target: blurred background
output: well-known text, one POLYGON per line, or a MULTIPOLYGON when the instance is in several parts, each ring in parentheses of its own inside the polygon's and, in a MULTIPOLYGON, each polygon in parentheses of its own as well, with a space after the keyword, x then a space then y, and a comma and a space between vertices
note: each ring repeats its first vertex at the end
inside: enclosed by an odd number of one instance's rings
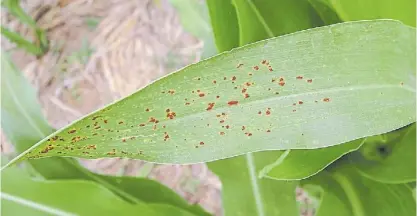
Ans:
MULTIPOLYGON (((204 54, 204 42, 196 37, 202 32, 206 33, 211 30, 204 2, 196 0, 194 6, 201 7, 190 16, 195 16, 196 25, 194 29, 184 29, 187 19, 182 20, 179 12, 178 1, 159 0, 23 0, 19 3, 27 13, 34 18, 40 28, 45 30, 49 41, 49 49, 40 57, 29 54, 23 49, 17 49, 15 44, 2 37, 1 44, 3 51, 7 51, 11 54, 12 60, 36 89, 44 114, 51 125, 58 129, 92 111, 120 98, 128 95, 158 78, 194 62, 198 62, 204 54)), ((121 159, 100 159, 98 160, 80 160, 83 165, 94 172, 115 175, 140 176, 155 179, 173 189, 191 203, 199 204, 208 211, 217 215, 221 214, 220 180, 210 172, 204 164, 186 165, 157 165, 135 160, 121 159)), ((29 39, 35 39, 32 30, 2 8, 1 25, 29 39)), ((2 134, 1 152, 13 156, 13 148, 2 134)))

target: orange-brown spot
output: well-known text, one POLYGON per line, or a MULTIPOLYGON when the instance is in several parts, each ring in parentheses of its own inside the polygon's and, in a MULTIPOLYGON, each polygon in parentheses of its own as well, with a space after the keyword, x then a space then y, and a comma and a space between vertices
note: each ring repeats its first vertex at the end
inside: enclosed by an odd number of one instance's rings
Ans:
POLYGON ((225 126, 227 130, 228 129, 231 127, 228 125, 225 126))
POLYGON ((220 120, 220 123, 224 123, 225 121, 224 120, 220 120))
POLYGON ((236 76, 234 76, 230 79, 233 81, 235 81, 237 79, 236 76))
POLYGON ((259 70, 259 66, 254 66, 253 69, 255 70, 259 70))
POLYGON ((296 79, 301 79, 299 80, 303 79, 303 76, 297 76, 296 79))
POLYGON ((245 89, 244 87, 241 92, 244 93, 247 91, 246 87, 245 89))
POLYGON ((246 127, 244 126, 242 126, 242 131, 246 129, 246 127))
POLYGON ((149 122, 155 123, 156 121, 157 120, 153 117, 150 117, 149 122))
POLYGON ((151 110, 148 108, 146 108, 145 111, 148 112, 151 110))
POLYGON ((225 132, 219 132, 220 135, 225 135, 225 132))
POLYGON ((96 145, 89 145, 88 144, 87 149, 94 149, 95 150, 96 149, 96 145))
POLYGON ((142 127, 146 125, 142 123, 138 125, 140 126, 141 127, 142 127))
POLYGON ((268 129, 266 132, 268 133, 272 131, 268 129))
POLYGON ((215 80, 213 80, 213 84, 216 84, 218 82, 215 80))
POLYGON ((190 103, 188 102, 186 102, 185 105, 190 105, 190 103))
POLYGON ((258 114, 261 115, 263 113, 260 111, 258 111, 258 114))
POLYGON ((247 86, 251 86, 253 84, 249 82, 246 82, 245 85, 247 86))
POLYGON ((249 94, 245 93, 247 94, 244 94, 244 98, 249 98, 250 97, 249 94))
POLYGON ((281 81, 278 83, 280 86, 284 86, 285 84, 285 82, 284 81, 281 81))
POLYGON ((126 139, 122 139, 122 142, 126 142, 126 139))
POLYGON ((201 141, 199 144, 202 145, 204 145, 204 142, 201 141))
POLYGON ((245 134, 248 136, 252 136, 252 133, 246 132, 245 134))
POLYGON ((323 101, 325 102, 329 102, 330 100, 330 98, 324 98, 323 101))
POLYGON ((262 64, 266 64, 268 62, 266 60, 262 60, 261 63, 262 64))
POLYGON ((108 122, 108 120, 104 120, 104 123, 107 124, 108 122))
POLYGON ((217 95, 216 98, 219 99, 221 97, 217 95))
POLYGON ((73 129, 67 132, 70 134, 77 132, 75 131, 77 130, 73 129))
POLYGON ((214 107, 215 103, 208 103, 208 106, 206 110, 208 111, 212 109, 214 107))
POLYGON ((167 141, 170 137, 167 132, 164 132, 164 141, 167 141))
POLYGON ((298 101, 298 104, 301 104, 299 105, 303 104, 303 101, 299 100, 301 101, 298 101))
POLYGON ((266 115, 270 115, 271 114, 270 110, 267 110, 266 113, 266 115))
POLYGON ((166 118, 173 119, 174 119, 176 115, 176 113, 171 111, 172 112, 168 112, 166 116, 168 117, 166 118))
POLYGON ((239 104, 238 103, 238 101, 229 101, 228 104, 230 106, 239 104))
POLYGON ((204 93, 200 93, 199 96, 200 97, 204 97, 206 95, 204 93))
POLYGON ((175 90, 169 90, 168 93, 172 95, 175 94, 175 90))
POLYGON ((308 79, 307 81, 308 83, 312 83, 313 80, 312 79, 308 79))

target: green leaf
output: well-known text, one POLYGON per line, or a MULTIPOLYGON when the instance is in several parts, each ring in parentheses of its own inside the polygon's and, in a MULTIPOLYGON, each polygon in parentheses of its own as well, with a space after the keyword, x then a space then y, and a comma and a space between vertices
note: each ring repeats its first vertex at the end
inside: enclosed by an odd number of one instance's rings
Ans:
POLYGON ((349 158, 351 162, 358 170, 361 174, 374 180, 386 183, 404 183, 416 181, 416 127, 414 123, 413 125, 386 134, 387 138, 386 140, 365 143, 363 147, 359 151, 349 155, 349 158))
MULTIPOLYGON (((350 203, 352 209, 353 215, 358 216, 372 215, 385 216, 399 215, 408 216, 416 215, 416 210, 415 201, 412 195, 410 188, 404 184, 385 184, 373 181, 367 178, 363 177, 352 168, 350 167, 344 167, 341 169, 340 167, 331 173, 333 178, 343 189, 350 203)), ((326 185, 326 182, 322 183, 326 185)))
POLYGON ((361 0, 325 0, 330 3, 339 16, 343 21, 352 21, 368 19, 394 19, 399 20, 403 22, 407 25, 416 26, 416 0, 399 0, 395 1, 389 0, 369 0, 365 1, 361 0))
POLYGON ((269 179, 258 179, 257 172, 265 165, 272 162, 283 153, 276 151, 252 153, 246 155, 217 161, 208 163, 209 168, 219 177, 222 183, 222 198, 225 211, 225 215, 237 215, 241 216, 246 215, 250 216, 255 215, 265 215, 284 216, 299 215, 295 197, 295 189, 298 183, 297 181, 277 181, 269 179))
POLYGON ((275 162, 266 166, 262 169, 260 173, 260 177, 264 177, 277 180, 298 180, 306 178, 311 176, 319 172, 342 156, 350 152, 357 150, 363 143, 363 139, 353 141, 332 147, 310 150, 292 150, 287 154, 282 157, 278 158, 275 162))
POLYGON ((252 44, 192 65, 159 80, 131 95, 83 118, 62 129, 43 140, 14 160, 55 156, 66 156, 90 158, 115 157, 127 157, 162 163, 193 163, 211 161, 263 150, 312 149, 332 146, 367 136, 384 133, 414 122, 416 118, 415 91, 415 29, 394 21, 361 21, 316 28, 252 44), (263 60, 270 65, 262 64, 263 60))
POLYGON ((192 214, 169 205, 156 205, 155 207, 141 203, 132 205, 119 198, 102 186, 92 182, 63 180, 61 181, 38 181, 29 179, 24 173, 16 168, 11 168, 2 173, 2 186, 1 190, 2 208, 1 212, 5 215, 101 215, 114 215, 118 214, 123 215, 131 215, 138 212, 145 215, 177 215, 191 216, 192 214), (169 214, 168 209, 172 212, 169 214))
MULTIPOLYGON (((247 2, 252 2, 253 11, 259 12, 259 18, 270 30, 274 36, 282 35, 319 26, 321 26, 323 23, 317 13, 307 0, 301 0, 297 1, 289 0, 251 0, 247 2)), ((254 26, 250 25, 243 25, 246 23, 242 23, 241 28, 246 28, 248 32, 254 26)), ((251 19, 255 19, 255 14, 247 18, 251 19)))
POLYGON ((210 0, 206 2, 210 17, 212 29, 214 34, 215 42, 218 51, 221 52, 228 51, 239 46, 239 27, 237 19, 236 11, 233 5, 231 0, 210 0))
POLYGON ((260 13, 252 1, 247 1, 233 0, 236 10, 239 26, 239 45, 241 46, 261 40, 273 37, 274 35, 272 31, 265 21, 262 17, 260 13))
POLYGON ((328 172, 324 171, 307 179, 301 181, 302 187, 305 190, 311 195, 319 199, 319 204, 316 211, 316 216, 334 216, 336 211, 338 216, 349 216, 353 215, 349 202, 343 190, 339 184, 332 178, 328 172))
POLYGON ((17 33, 13 32, 6 28, 2 26, 1 27, 1 34, 9 40, 17 45, 17 47, 19 47, 24 49, 29 53, 33 54, 34 55, 39 55, 43 53, 42 49, 36 45, 28 41, 17 33))
POLYGON ((328 2, 327 0, 308 0, 312 6, 316 11, 325 25, 335 24, 338 23, 342 22, 342 21, 337 14, 332 8, 332 7, 328 2))
POLYGON ((377 182, 361 176, 355 169, 349 166, 349 163, 341 166, 335 166, 329 171, 323 171, 319 173, 311 178, 301 181, 301 183, 307 191, 311 192, 312 186, 320 187, 322 192, 318 195, 321 200, 316 216, 323 216, 334 215, 335 211, 339 215, 351 215, 360 216, 373 215, 384 216, 399 215, 410 216, 416 214, 415 202, 410 189, 406 184, 385 184, 377 182))
POLYGON ((97 177, 101 178, 110 184, 138 199, 149 204, 158 204, 171 205, 182 209, 200 216, 207 215, 211 215, 206 212, 198 205, 191 205, 176 193, 169 188, 160 183, 156 181, 144 178, 139 178, 126 176, 118 177, 114 176, 96 175, 97 177))
POLYGON ((204 41, 204 46, 202 55, 202 59, 216 55, 217 51, 215 47, 212 29, 210 25, 210 20, 207 7, 205 3, 192 0, 170 0, 171 4, 175 7, 178 12, 183 28, 196 37, 204 41))

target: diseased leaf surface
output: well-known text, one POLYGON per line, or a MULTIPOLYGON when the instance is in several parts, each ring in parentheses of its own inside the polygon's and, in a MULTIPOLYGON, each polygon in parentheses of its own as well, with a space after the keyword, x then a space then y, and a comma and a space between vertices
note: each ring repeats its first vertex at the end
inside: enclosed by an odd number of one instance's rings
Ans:
POLYGON ((415 121, 415 30, 394 21, 364 21, 338 24, 304 31, 248 45, 187 67, 157 81, 126 98, 87 116, 50 136, 25 153, 24 158, 36 158, 52 156, 69 156, 90 158, 111 157, 127 157, 162 163, 191 163, 211 161, 262 150, 311 149, 332 146, 359 138, 391 131, 415 121))

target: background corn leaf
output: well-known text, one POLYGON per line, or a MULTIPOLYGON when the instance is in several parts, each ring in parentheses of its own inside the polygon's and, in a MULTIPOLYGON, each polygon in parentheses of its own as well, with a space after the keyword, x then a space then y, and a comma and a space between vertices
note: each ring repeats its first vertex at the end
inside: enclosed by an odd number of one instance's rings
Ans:
POLYGON ((252 44, 192 65, 159 80, 132 95, 91 114, 46 138, 24 154, 22 159, 55 156, 70 156, 90 158, 109 157, 127 157, 162 163, 192 163, 210 161, 262 150, 311 149, 332 146, 359 138, 391 131, 415 121, 415 29, 394 21, 363 21, 326 26, 252 44))
POLYGON ((218 175, 222 183, 223 188, 222 193, 223 204, 225 209, 225 215, 267 215, 284 216, 299 215, 295 195, 295 189, 298 183, 297 181, 277 181, 269 179, 258 179, 257 174, 261 168, 272 162, 282 154, 280 151, 263 152, 253 153, 242 156, 212 162, 208 164, 209 168, 218 175))
POLYGON ((323 216, 332 215, 336 212, 341 215, 382 215, 380 216, 399 215, 410 216, 416 214, 416 210, 415 201, 412 195, 411 190, 406 184, 383 184, 361 176, 355 169, 349 166, 334 166, 329 172, 323 171, 311 178, 303 180, 301 184, 305 186, 306 190, 311 191, 311 185, 320 187, 324 193, 320 193, 321 201, 317 210, 317 216, 323 216))
POLYGON ((356 150, 360 147, 363 142, 363 139, 353 141, 332 147, 310 150, 291 150, 288 155, 282 158, 278 158, 275 162, 264 167, 260 172, 259 176, 278 180, 298 180, 306 178, 311 176, 321 171, 327 166, 345 154, 356 150))
POLYGON ((211 0, 206 2, 209 12, 211 23, 213 30, 216 45, 218 52, 228 51, 239 46, 239 28, 236 11, 232 4, 232 0, 211 0))
POLYGON ((386 183, 404 183, 416 181, 416 127, 414 123, 397 131, 394 131, 384 135, 384 139, 365 143, 361 150, 353 153, 348 156, 352 164, 358 169, 361 174, 374 180, 386 183))
POLYGON ((351 21, 369 19, 392 19, 399 20, 403 22, 408 25, 416 27, 416 1, 412 0, 399 0, 395 1, 389 0, 369 0, 365 1, 361 0, 324 0, 329 3, 343 21, 351 21))
POLYGON ((131 215, 139 212, 145 215, 156 215, 160 216, 177 215, 191 216, 192 214, 188 212, 172 206, 159 204, 154 206, 142 203, 138 203, 134 205, 124 201, 115 195, 104 187, 93 182, 74 180, 50 181, 45 181, 33 180, 26 176, 25 172, 14 167, 2 173, 2 183, 1 194, 2 204, 1 213, 5 215, 101 215, 114 215, 118 214, 125 215, 131 215))

